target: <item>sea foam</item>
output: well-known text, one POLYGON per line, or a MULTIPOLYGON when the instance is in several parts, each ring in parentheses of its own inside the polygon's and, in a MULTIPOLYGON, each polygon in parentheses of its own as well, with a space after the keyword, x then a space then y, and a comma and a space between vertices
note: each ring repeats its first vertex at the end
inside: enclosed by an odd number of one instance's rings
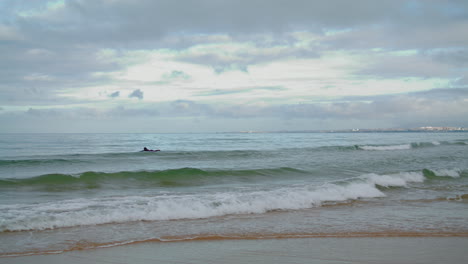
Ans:
POLYGON ((425 180, 423 173, 419 172, 401 172, 396 174, 382 175, 372 173, 361 176, 360 178, 365 180, 369 183, 385 187, 406 187, 408 183, 414 182, 419 183, 425 180))
POLYGON ((412 144, 402 144, 400 145, 388 145, 376 146, 370 145, 358 146, 359 149, 373 151, 382 151, 401 150, 407 150, 412 148, 411 145, 412 144))
POLYGON ((454 169, 439 169, 437 170, 432 170, 436 176, 443 177, 448 177, 459 178, 460 176, 460 170, 454 169))
MULTIPOLYGON (((411 183, 421 183, 435 176, 425 176, 427 172, 403 172, 391 174, 366 174, 339 182, 329 183, 319 186, 311 184, 295 185, 259 189, 259 187, 233 189, 225 191, 177 194, 179 193, 170 193, 148 196, 115 196, 95 198, 83 198, 52 202, 33 204, 18 204, 0 205, 0 232, 13 231, 41 230, 68 227, 140 221, 151 221, 206 218, 237 214, 258 214, 280 210, 296 210, 319 207, 324 203, 330 203, 367 198, 377 198, 387 196, 379 187, 402 187, 409 188, 411 183)), ((435 170, 431 172, 437 177, 459 177, 460 173, 456 170, 435 170)))
POLYGON ((205 218, 234 214, 255 214, 278 210, 292 210, 303 209, 321 206, 322 202, 338 202, 352 199, 381 197, 386 196, 372 184, 360 182, 355 182, 344 185, 328 184, 320 187, 314 186, 293 186, 269 190, 258 190, 179 195, 139 196, 115 197, 86 199, 82 198, 58 202, 54 202, 31 205, 0 206, 0 214, 4 216, 0 221, 0 231, 18 231, 51 229, 66 227, 112 223, 122 223, 136 221, 148 221, 205 218))

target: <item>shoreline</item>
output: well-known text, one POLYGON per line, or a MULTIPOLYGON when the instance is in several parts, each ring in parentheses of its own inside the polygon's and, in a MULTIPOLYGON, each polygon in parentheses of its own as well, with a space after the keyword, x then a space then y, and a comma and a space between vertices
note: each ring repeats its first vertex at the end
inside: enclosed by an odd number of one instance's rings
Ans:
POLYGON ((205 240, 162 243, 145 242, 115 247, 86 250, 78 250, 57 254, 10 257, 0 258, 3 264, 35 263, 42 264, 68 263, 73 264, 96 263, 188 263, 260 263, 316 263, 321 264, 344 263, 422 263, 426 264, 447 263, 466 263, 468 257, 465 253, 468 246, 468 237, 317 237, 315 238, 257 239, 247 240, 205 240))
POLYGON ((39 256, 46 256, 66 254, 76 252, 82 252, 141 245, 150 244, 160 244, 199 243, 207 242, 212 243, 227 241, 239 241, 240 244, 243 241, 257 241, 280 240, 313 239, 370 239, 377 238, 381 239, 390 238, 410 238, 414 239, 435 238, 464 238, 468 240, 468 231, 450 232, 420 232, 394 231, 392 232, 386 231, 380 232, 353 232, 331 233, 295 233, 273 234, 260 234, 256 233, 246 234, 205 234, 178 236, 165 236, 158 238, 154 238, 141 240, 121 241, 114 241, 105 243, 101 243, 86 241, 77 241, 65 249, 61 250, 54 249, 38 251, 14 252, 10 252, 0 253, 0 259, 11 258, 17 258, 39 256))

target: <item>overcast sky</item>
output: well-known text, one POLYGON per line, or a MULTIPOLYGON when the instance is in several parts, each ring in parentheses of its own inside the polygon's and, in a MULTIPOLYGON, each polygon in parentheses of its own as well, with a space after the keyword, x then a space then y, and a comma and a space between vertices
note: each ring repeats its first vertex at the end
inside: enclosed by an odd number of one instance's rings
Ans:
POLYGON ((380 0, 163 0, 0 0, 0 132, 203 132, 367 128, 407 128, 423 126, 447 126, 468 127, 468 0, 422 0, 418 1, 380 0))

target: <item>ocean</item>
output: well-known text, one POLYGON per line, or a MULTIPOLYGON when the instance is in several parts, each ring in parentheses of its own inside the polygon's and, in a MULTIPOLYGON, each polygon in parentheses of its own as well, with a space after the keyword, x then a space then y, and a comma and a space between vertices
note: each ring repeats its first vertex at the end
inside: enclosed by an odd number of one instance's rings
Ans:
POLYGON ((243 240, 359 237, 468 237, 468 133, 457 132, 434 133, 408 132, 404 133, 222 133, 200 134, 0 134, 0 257, 55 254, 77 250, 87 250, 143 243, 161 243, 183 241, 243 240), (144 147, 162 150, 159 152, 140 152, 144 147))

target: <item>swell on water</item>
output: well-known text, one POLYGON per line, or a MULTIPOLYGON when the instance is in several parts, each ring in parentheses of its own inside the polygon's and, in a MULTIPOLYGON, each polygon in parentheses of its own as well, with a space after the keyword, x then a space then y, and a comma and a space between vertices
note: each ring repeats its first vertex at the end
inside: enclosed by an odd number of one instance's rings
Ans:
POLYGON ((82 184, 84 189, 93 186, 98 189, 100 183, 117 183, 122 182, 127 183, 130 181, 133 183, 138 182, 155 186, 169 187, 174 186, 192 186, 208 184, 218 181, 245 181, 254 180, 257 176, 258 178, 267 177, 271 178, 278 177, 282 177, 286 175, 304 175, 308 172, 297 169, 286 167, 281 168, 261 169, 231 170, 210 170, 194 168, 184 168, 153 171, 131 171, 109 172, 95 172, 91 171, 78 174, 49 174, 28 178, 21 179, 15 178, 0 180, 0 187, 33 186, 39 186, 62 185, 61 186, 82 184))
POLYGON ((131 159, 139 159, 143 158, 169 160, 188 159, 194 158, 201 159, 232 159, 276 155, 278 151, 289 151, 293 153, 300 151, 354 151, 358 150, 373 151, 392 151, 416 149, 420 148, 437 147, 447 145, 461 145, 466 146, 468 143, 464 140, 457 140, 455 141, 413 142, 401 144, 362 145, 352 145, 338 146, 334 145, 303 148, 287 148, 275 151, 269 150, 247 150, 199 151, 172 151, 150 152, 128 152, 83 154, 77 153, 65 153, 62 155, 45 155, 18 157, 15 159, 0 159, 0 168, 5 167, 21 167, 38 166, 61 165, 80 163, 94 163, 103 160, 110 160, 114 161, 120 159, 126 160, 131 159))
MULTIPOLYGON (((77 174, 49 174, 28 178, 18 178, 0 179, 0 187, 42 186, 46 187, 55 185, 66 188, 67 185, 78 185, 74 187, 91 188, 100 188, 99 184, 137 183, 148 184, 152 186, 168 187, 208 185, 213 183, 226 182, 245 182, 259 180, 270 180, 296 176, 303 176, 312 175, 308 171, 287 167, 281 167, 279 168, 263 169, 227 170, 189 168, 185 168, 151 171, 131 171, 109 172, 95 172, 91 171, 77 174)), ((377 185, 385 187, 392 186, 404 186, 408 182, 421 182, 425 179, 429 179, 445 177, 457 178, 467 173, 457 169, 423 169, 422 172, 404 172, 386 175, 370 174, 359 177, 371 181, 377 185)))
MULTIPOLYGON (((267 188, 262 188, 257 185, 250 188, 243 187, 239 189, 232 188, 223 191, 190 193, 182 195, 175 193, 168 193, 152 195, 117 196, 94 198, 82 198, 63 201, 28 204, 2 205, 0 211, 3 218, 0 222, 0 232, 44 230, 66 227, 145 221, 156 221, 186 219, 199 219, 229 215, 244 214, 261 214, 273 211, 284 210, 298 210, 362 199, 382 199, 386 197, 387 188, 411 188, 413 184, 422 184, 427 180, 435 177, 455 179, 467 174, 464 172, 450 171, 437 175, 436 171, 426 170, 416 172, 403 172, 392 174, 367 174, 339 182, 331 182, 319 186, 312 184, 302 184, 283 186, 271 186, 267 188)), ((278 170, 292 170, 283 168, 278 170)))

